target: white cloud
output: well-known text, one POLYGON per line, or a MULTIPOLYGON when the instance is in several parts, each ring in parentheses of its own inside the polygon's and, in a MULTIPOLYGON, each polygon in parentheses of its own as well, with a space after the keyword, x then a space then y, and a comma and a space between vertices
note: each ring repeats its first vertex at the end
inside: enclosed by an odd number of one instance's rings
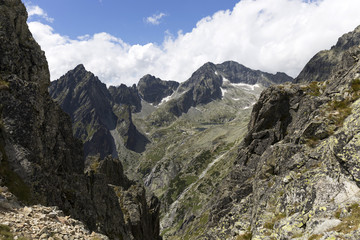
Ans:
POLYGON ((49 17, 47 13, 41 8, 39 6, 30 4, 26 4, 27 12, 28 12, 28 16, 30 19, 30 21, 32 17, 37 16, 44 19, 48 22, 52 23, 54 20, 53 18, 49 17))
POLYGON ((185 33, 180 32, 174 37, 169 33, 165 33, 165 40, 161 46, 150 43, 143 45, 130 45, 107 33, 99 33, 92 36, 87 35, 73 39, 57 34, 50 26, 37 22, 30 22, 29 26, 35 38, 45 51, 50 67, 52 79, 56 79, 81 62, 104 82, 115 85, 122 83, 129 85, 135 83, 147 72, 163 79, 183 81, 190 77, 195 70, 207 61, 218 63, 229 60, 234 60, 251 68, 271 72, 283 71, 292 76, 296 76, 312 56, 319 51, 331 47, 343 33, 353 30, 360 22, 360 15, 358 11, 360 7, 360 0, 324 0, 316 2, 305 2, 301 0, 241 0, 232 10, 220 11, 211 16, 200 20, 191 32, 185 33))
POLYGON ((146 18, 146 22, 153 25, 158 25, 160 24, 160 20, 167 15, 164 13, 158 13, 160 14, 155 14, 146 18))

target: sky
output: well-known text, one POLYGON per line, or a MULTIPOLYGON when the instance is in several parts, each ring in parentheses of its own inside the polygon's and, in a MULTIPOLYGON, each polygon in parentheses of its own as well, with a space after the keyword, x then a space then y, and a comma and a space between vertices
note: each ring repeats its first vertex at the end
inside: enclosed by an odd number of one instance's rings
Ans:
POLYGON ((321 50, 330 48, 342 34, 351 31, 360 24, 360 0, 354 0, 208 0, 170 0, 50 0, 23 0, 28 10, 28 26, 34 37, 45 52, 49 65, 51 80, 55 80, 80 64, 84 64, 85 68, 98 76, 100 80, 108 85, 136 84, 141 77, 147 74, 151 74, 164 80, 175 80, 181 82, 187 80, 193 72, 207 62, 220 63, 230 60, 236 61, 248 67, 272 73, 284 72, 293 77, 297 75, 314 54, 321 50))

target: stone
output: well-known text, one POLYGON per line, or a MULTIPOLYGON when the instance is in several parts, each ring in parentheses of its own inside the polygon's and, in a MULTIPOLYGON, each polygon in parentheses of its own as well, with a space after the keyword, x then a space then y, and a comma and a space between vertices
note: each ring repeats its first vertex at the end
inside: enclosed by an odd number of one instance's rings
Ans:
MULTIPOLYGON (((145 195, 145 189, 132 182, 122 183, 117 187, 123 191, 128 191, 142 199, 128 198, 128 206, 142 209, 139 218, 140 223, 125 221, 124 216, 125 209, 121 207, 115 189, 111 186, 105 173, 84 173, 85 167, 83 150, 84 146, 80 141, 74 137, 70 117, 51 98, 48 91, 50 76, 45 55, 30 33, 26 21, 27 15, 25 5, 19 0, 2 0, 0 4, 0 66, 0 83, 8 86, 8 90, 0 90, 0 118, 1 122, 0 133, 1 169, 0 177, 2 185, 7 186, 10 192, 0 193, 2 199, 6 199, 9 208, 15 209, 19 208, 19 214, 14 210, 15 219, 6 221, 21 223, 27 219, 32 223, 32 217, 36 217, 39 229, 44 229, 44 222, 53 224, 58 222, 56 217, 63 214, 56 209, 61 209, 65 214, 82 221, 89 229, 99 231, 108 235, 112 238, 120 236, 125 239, 159 239, 159 221, 153 221, 158 213, 150 210, 145 195), (39 205, 31 205, 31 203, 40 203, 58 208, 44 208, 39 205), (138 229, 135 237, 132 228, 138 229), (136 185, 135 190, 131 189, 129 185, 136 185), (28 207, 25 211, 21 210, 24 205, 28 207), (35 215, 46 214, 45 218, 35 215), (35 208, 40 208, 42 212, 38 212, 35 208), (28 209, 33 208, 30 215, 28 209)), ((112 105, 107 109, 101 108, 98 116, 107 125, 116 124, 116 116, 112 115, 112 105), (110 115, 105 114, 108 109, 110 115)), ((84 72, 80 66, 75 72, 89 76, 89 82, 98 86, 95 78, 92 74, 84 72)), ((23 228, 30 236, 33 232, 28 229, 31 224, 23 224, 23 228)), ((46 232, 33 238, 43 237, 47 239, 46 232)), ((1 218, 9 212, 0 210, 1 218)), ((119 168, 117 173, 125 179, 119 168)), ((75 225, 80 224, 76 221, 70 221, 75 225)))

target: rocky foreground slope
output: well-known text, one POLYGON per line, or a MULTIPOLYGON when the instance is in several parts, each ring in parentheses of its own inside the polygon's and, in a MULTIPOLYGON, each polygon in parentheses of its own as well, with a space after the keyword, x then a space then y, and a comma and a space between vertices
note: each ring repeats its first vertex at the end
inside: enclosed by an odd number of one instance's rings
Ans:
MULTIPOLYGON (((39 204, 59 207, 64 213, 84 222, 91 231, 99 231, 114 239, 159 239, 159 201, 154 197, 148 200, 145 194, 145 189, 140 185, 127 179, 123 172, 122 165, 118 160, 108 157, 104 159, 94 158, 90 159, 85 170, 82 142, 73 137, 72 128, 70 119, 50 97, 47 90, 50 83, 49 73, 45 56, 29 31, 26 23, 27 15, 25 7, 20 0, 5 0, 0 2, 0 152, 0 184, 6 186, 20 201, 29 205, 34 204, 39 204)), ((9 226, 11 231, 16 232, 16 226, 9 226)))
POLYGON ((331 50, 322 52, 311 60, 297 80, 298 84, 286 84, 270 87, 262 93, 259 100, 254 106, 248 128, 248 132, 238 149, 239 151, 231 171, 216 190, 217 198, 212 200, 207 206, 209 210, 198 216, 188 216, 185 222, 188 226, 167 238, 172 239, 344 239, 360 239, 360 229, 359 147, 360 119, 360 64, 359 60, 360 28, 358 27, 355 31, 344 35, 331 50), (316 66, 329 66, 323 69, 317 69, 316 66), (322 80, 314 83, 313 79, 322 80))

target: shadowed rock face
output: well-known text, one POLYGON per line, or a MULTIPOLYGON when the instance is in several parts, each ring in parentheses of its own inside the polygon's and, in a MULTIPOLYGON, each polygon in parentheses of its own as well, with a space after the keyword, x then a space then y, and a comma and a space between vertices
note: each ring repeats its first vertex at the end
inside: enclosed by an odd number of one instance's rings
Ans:
POLYGON ((85 156, 99 154, 102 158, 110 154, 116 157, 115 143, 109 131, 115 129, 117 118, 112 109, 111 100, 112 98, 107 89, 105 84, 101 83, 99 79, 90 72, 86 71, 83 65, 78 65, 74 70, 70 71, 58 80, 52 82, 49 88, 50 95, 60 106, 64 111, 70 115, 73 125, 74 136, 82 140, 84 144, 84 148, 85 156))
MULTIPOLYGON (((2 30, 0 40, 0 183, 8 186, 9 190, 25 203, 40 203, 46 205, 55 205, 74 218, 82 220, 92 230, 97 230, 106 234, 113 239, 158 239, 159 234, 158 213, 156 200, 146 201, 144 188, 136 183, 129 181, 123 173, 120 161, 109 158, 102 160, 98 159, 84 175, 84 164, 83 147, 80 141, 73 137, 70 118, 51 98, 46 89, 50 82, 47 64, 44 54, 33 39, 26 24, 26 10, 20 0, 2 0, 0 4, 0 25, 2 30)), ((113 115, 100 116, 97 120, 107 126, 115 125, 113 115)), ((89 86, 98 83, 90 74, 86 74, 89 86)), ((81 103, 89 104, 89 99, 83 96, 77 96, 81 103)), ((75 75, 82 73, 82 65, 75 69, 75 75)), ((105 114, 108 109, 103 109, 98 114, 105 114)), ((88 95, 100 93, 93 93, 90 86, 88 95)), ((94 109, 98 109, 95 102, 94 109)), ((74 113, 73 118, 79 116, 74 113)))
POLYGON ((172 81, 164 81, 151 75, 146 75, 140 79, 137 88, 141 97, 147 102, 150 103, 157 105, 161 102, 162 99, 169 96, 173 94, 174 91, 178 88, 179 84, 178 82, 172 81))
POLYGON ((121 85, 117 87, 111 86, 109 87, 109 91, 112 97, 113 103, 120 105, 124 104, 130 106, 131 106, 132 112, 137 112, 141 111, 141 99, 139 95, 138 89, 137 89, 135 84, 131 87, 127 87, 126 85, 122 84, 121 85))
POLYGON ((85 69, 83 65, 78 65, 75 69, 70 71, 59 79, 51 83, 49 90, 51 96, 72 119, 73 125, 74 136, 82 140, 84 144, 84 148, 85 156, 92 156, 100 154, 101 159, 109 154, 115 157, 119 157, 116 147, 116 143, 111 133, 113 130, 119 132, 124 139, 125 147, 136 152, 143 152, 148 141, 136 128, 132 121, 131 116, 132 112, 141 111, 141 100, 135 86, 129 87, 122 85, 115 87, 111 86, 109 89, 93 74, 85 69), (130 110, 128 113, 128 106, 130 110))
POLYGON ((329 50, 325 50, 318 53, 309 61, 299 75, 294 81, 298 83, 305 82, 317 81, 322 82, 330 79, 336 77, 343 75, 347 69, 355 64, 359 59, 358 57, 360 50, 358 46, 360 43, 360 27, 357 27, 355 30, 340 37, 336 45, 335 45, 329 50))

